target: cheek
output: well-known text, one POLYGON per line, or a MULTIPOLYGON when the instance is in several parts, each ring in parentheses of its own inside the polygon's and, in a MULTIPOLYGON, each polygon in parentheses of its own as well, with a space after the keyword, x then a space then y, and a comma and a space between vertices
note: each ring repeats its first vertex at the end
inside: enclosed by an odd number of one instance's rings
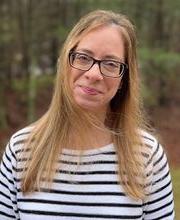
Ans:
POLYGON ((77 75, 76 70, 72 69, 69 71, 69 79, 70 87, 73 88, 73 85, 77 78, 77 75))
POLYGON ((109 80, 107 84, 107 87, 109 92, 112 97, 113 98, 117 92, 120 86, 120 80, 118 79, 111 79, 113 80, 109 80))
POLYGON ((71 85, 72 85, 80 78, 82 74, 79 70, 75 69, 71 69, 69 73, 69 80, 71 85))

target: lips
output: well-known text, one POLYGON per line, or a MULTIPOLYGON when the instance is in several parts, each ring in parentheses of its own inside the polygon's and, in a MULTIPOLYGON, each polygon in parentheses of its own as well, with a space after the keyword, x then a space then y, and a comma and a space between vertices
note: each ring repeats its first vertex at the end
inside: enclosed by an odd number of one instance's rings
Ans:
POLYGON ((89 95, 96 95, 102 93, 96 89, 89 87, 84 86, 80 86, 80 87, 83 91, 85 93, 89 95))

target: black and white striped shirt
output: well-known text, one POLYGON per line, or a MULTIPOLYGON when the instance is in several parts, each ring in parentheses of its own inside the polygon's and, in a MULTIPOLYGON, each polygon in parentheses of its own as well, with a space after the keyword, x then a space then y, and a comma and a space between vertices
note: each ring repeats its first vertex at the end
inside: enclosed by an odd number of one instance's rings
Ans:
POLYGON ((20 176, 23 166, 23 160, 20 160, 20 151, 23 145, 23 142, 27 137, 32 128, 28 127, 19 131, 13 135, 8 144, 1 163, 0 176, 0 220, 7 220, 13 219, 30 220, 88 220, 92 219, 101 220, 133 219, 156 220, 160 219, 167 220, 174 220, 174 206, 171 180, 166 156, 162 148, 158 143, 155 138, 144 132, 142 136, 151 153, 148 157, 144 154, 147 160, 147 177, 151 183, 149 193, 146 200, 134 200, 125 194, 121 184, 118 183, 117 166, 117 157, 114 145, 112 144, 95 149, 84 151, 79 162, 78 150, 64 149, 60 161, 59 159, 60 168, 55 175, 52 186, 50 190, 42 186, 40 192, 35 191, 34 193, 23 195, 20 188, 20 176))

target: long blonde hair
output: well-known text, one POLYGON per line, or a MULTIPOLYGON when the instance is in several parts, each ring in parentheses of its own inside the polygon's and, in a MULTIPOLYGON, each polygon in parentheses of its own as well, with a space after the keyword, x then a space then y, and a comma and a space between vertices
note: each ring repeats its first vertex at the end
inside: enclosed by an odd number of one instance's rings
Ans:
POLYGON ((136 54, 136 38, 134 28, 130 21, 125 16, 109 11, 98 10, 90 13, 83 17, 79 21, 69 34, 65 42, 58 60, 57 77, 52 101, 48 110, 34 125, 25 147, 30 149, 30 155, 23 173, 22 186, 22 190, 24 193, 33 191, 36 188, 40 189, 40 182, 43 176, 50 184, 55 173, 55 168, 58 157, 62 151, 62 147, 67 146, 69 138, 69 132, 73 122, 76 126, 77 134, 83 138, 88 127, 96 123, 92 115, 88 114, 75 104, 69 86, 68 76, 70 69, 68 61, 69 52, 78 45, 83 36, 93 29, 103 25, 110 25, 114 24, 118 26, 123 36, 125 52, 125 60, 128 65, 128 72, 125 73, 122 80, 122 87, 113 98, 110 104, 110 108, 106 120, 108 125, 107 128, 112 134, 113 142, 117 150, 119 165, 119 177, 127 194, 136 199, 142 199, 145 195, 144 186, 135 177, 144 178, 142 169, 143 159, 140 153, 134 153, 140 150, 139 146, 142 146, 142 139, 139 130, 144 129, 145 125, 142 112, 141 103, 139 95, 139 78, 136 54))

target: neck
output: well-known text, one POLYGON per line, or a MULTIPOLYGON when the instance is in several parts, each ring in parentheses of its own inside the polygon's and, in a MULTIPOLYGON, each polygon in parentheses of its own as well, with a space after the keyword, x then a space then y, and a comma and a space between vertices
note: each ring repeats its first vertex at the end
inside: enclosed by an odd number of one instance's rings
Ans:
POLYGON ((84 122, 78 124, 83 127, 81 128, 80 129, 76 123, 74 123, 70 130, 70 134, 69 139, 70 141, 68 145, 69 148, 82 149, 82 148, 85 149, 98 148, 106 145, 111 143, 112 141, 111 135, 110 131, 106 128, 105 123, 106 114, 98 113, 92 115, 95 116, 95 122, 93 126, 93 123, 88 125, 89 126, 83 126, 84 122), (82 129, 82 133, 81 131, 82 129))
POLYGON ((107 109, 103 110, 105 109, 102 110, 102 109, 94 111, 90 111, 88 112, 92 115, 94 115, 98 122, 100 122, 102 127, 104 127, 104 125, 107 113, 107 109))

